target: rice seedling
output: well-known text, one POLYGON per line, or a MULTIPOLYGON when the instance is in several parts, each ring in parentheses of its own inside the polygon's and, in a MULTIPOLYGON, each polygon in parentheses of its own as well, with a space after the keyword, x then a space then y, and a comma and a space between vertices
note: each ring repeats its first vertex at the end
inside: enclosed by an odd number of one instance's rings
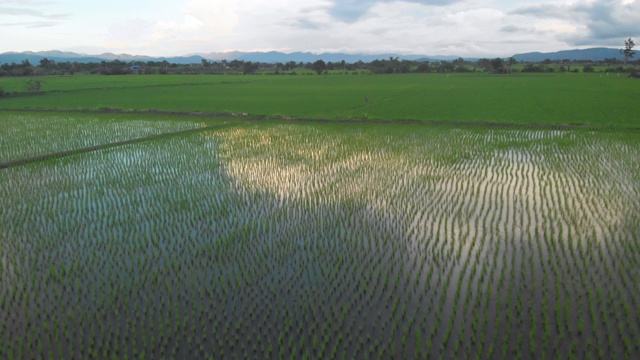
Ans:
MULTIPOLYGON (((419 357, 579 357, 594 346, 601 353, 633 357, 638 354, 638 289, 640 182, 640 144, 633 136, 604 131, 396 125, 252 123, 170 137, 2 170, 0 174, 0 341, 0 357, 86 357, 90 358, 225 357, 332 358, 419 357)), ((98 134, 95 141, 112 141, 98 134)))

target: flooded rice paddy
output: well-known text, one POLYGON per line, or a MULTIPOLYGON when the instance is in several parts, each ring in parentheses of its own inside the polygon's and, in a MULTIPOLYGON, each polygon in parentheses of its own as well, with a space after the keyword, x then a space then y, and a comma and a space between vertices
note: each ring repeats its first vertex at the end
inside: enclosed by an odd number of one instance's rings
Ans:
POLYGON ((244 124, 145 142, 0 170, 0 358, 354 358, 637 358, 640 354, 640 149, 637 136, 604 131, 368 124, 265 124, 244 124))

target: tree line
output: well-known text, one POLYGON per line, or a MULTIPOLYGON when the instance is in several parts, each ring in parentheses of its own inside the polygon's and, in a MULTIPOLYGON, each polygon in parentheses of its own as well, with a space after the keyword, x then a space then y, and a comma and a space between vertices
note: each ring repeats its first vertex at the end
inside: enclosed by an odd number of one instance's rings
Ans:
POLYGON ((37 65, 25 60, 20 63, 7 63, 0 66, 0 77, 24 77, 85 74, 108 75, 192 74, 254 74, 293 75, 312 72, 319 74, 342 73, 360 73, 364 71, 377 74, 420 73, 454 73, 477 72, 500 74, 507 74, 515 72, 579 72, 579 68, 586 72, 594 71, 594 66, 605 67, 607 72, 622 72, 627 71, 626 65, 638 65, 639 61, 620 60, 613 58, 595 62, 593 61, 547 60, 540 62, 518 62, 514 58, 504 59, 500 58, 475 60, 471 61, 460 58, 450 61, 429 61, 401 60, 395 56, 388 59, 375 60, 367 63, 362 61, 352 63, 342 62, 326 62, 322 60, 311 62, 264 63, 238 60, 228 61, 213 61, 203 60, 198 64, 178 64, 165 61, 127 62, 116 60, 97 63, 58 62, 44 58, 37 65))
POLYGON ((0 76, 25 77, 59 75, 92 74, 109 75, 178 74, 253 74, 257 73, 279 75, 284 74, 297 75, 300 70, 315 72, 320 75, 338 72, 357 74, 365 71, 377 74, 418 73, 450 73, 479 72, 499 74, 508 74, 514 72, 579 72, 577 66, 581 67, 583 72, 594 72, 594 66, 604 66, 606 72, 622 72, 629 71, 627 65, 632 64, 631 77, 639 76, 636 68, 640 63, 640 59, 634 62, 633 40, 629 38, 620 52, 624 57, 624 61, 613 58, 595 62, 591 61, 572 61, 568 59, 554 61, 547 59, 541 62, 518 62, 513 56, 507 59, 499 58, 468 61, 460 57, 452 61, 435 61, 399 60, 398 56, 367 62, 360 61, 353 63, 341 62, 327 62, 320 60, 305 63, 292 61, 284 63, 267 63, 236 60, 209 61, 203 58, 199 64, 178 64, 165 61, 142 61, 124 62, 119 60, 83 63, 73 61, 65 62, 58 62, 45 58, 40 60, 38 64, 33 64, 28 60, 24 60, 20 63, 0 64, 0 76))

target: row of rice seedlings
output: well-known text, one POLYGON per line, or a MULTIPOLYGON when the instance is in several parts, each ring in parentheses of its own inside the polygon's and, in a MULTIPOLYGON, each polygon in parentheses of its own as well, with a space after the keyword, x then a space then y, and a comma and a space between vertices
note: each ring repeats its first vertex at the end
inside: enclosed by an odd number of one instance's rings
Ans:
POLYGON ((115 118, 97 118, 93 116, 54 116, 38 114, 29 115, 21 114, 1 113, 0 118, 0 131, 3 135, 3 140, 0 144, 0 162, 23 159, 34 156, 121 141, 182 130, 194 128, 202 125, 189 121, 140 120, 123 120, 115 118))
MULTIPOLYGON (((530 245, 529 247, 531 250, 531 246, 532 242, 530 239, 528 243, 530 245)), ((527 258, 531 260, 534 257, 530 256, 527 258)), ((521 219, 522 219, 524 215, 522 212, 521 215, 521 219)), ((565 239, 566 241, 566 239, 563 235, 563 239, 565 239)), ((572 259, 572 261, 575 261, 575 259, 572 259)), ((551 204, 553 204, 552 201, 551 204)), ((537 232, 537 227, 536 230, 537 232)), ((536 201, 535 199, 534 201, 536 201)), ((529 206, 531 206, 530 204, 529 206)), ((523 279, 524 281, 524 278, 523 279)))
MULTIPOLYGON (((621 196, 620 189, 638 186, 632 181, 599 193, 572 184, 602 184, 587 167, 577 172, 562 162, 587 162, 593 154, 578 145, 567 151, 575 155, 553 158, 555 139, 563 132, 435 128, 417 128, 411 136, 390 130, 345 128, 338 132, 307 126, 268 126, 255 125, 136 145, 8 171, 2 174, 3 205, 0 214, 4 253, 0 302, 9 310, 0 320, 3 331, 0 355, 49 354, 58 357, 239 357, 333 358, 342 357, 482 357, 502 353, 503 357, 579 356, 597 334, 584 326, 588 308, 608 310, 617 299, 592 296, 597 305, 580 296, 580 289, 600 284, 611 294, 624 295, 635 289, 635 274, 607 282, 637 262, 636 252, 619 265, 609 257, 637 244, 633 240, 634 228, 605 228, 582 203, 602 195, 621 196), (604 259, 590 270, 583 243, 577 240, 585 226, 597 239, 589 244, 604 259), (549 140, 547 146, 528 146, 532 140, 549 140), (33 325, 42 320, 51 325, 41 329, 33 325)), ((637 325, 614 309, 609 346, 623 346, 627 355, 637 351, 623 333, 638 334, 637 325)), ((626 313, 632 313, 635 299, 623 304, 626 313)), ((616 214, 634 216, 619 206, 616 214)))

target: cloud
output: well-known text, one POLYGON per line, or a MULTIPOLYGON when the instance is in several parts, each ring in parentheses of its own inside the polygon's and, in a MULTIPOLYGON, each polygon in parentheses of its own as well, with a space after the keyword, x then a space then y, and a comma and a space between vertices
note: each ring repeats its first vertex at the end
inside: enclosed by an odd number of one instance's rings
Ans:
POLYGON ((547 4, 523 7, 512 11, 511 14, 536 19, 546 23, 546 29, 555 30, 559 38, 573 45, 584 45, 607 44, 614 40, 623 38, 640 36, 640 0, 627 1, 615 0, 598 0, 589 2, 585 1, 563 5, 555 5, 547 4))
POLYGON ((26 8, 0 7, 0 15, 11 16, 28 16, 40 18, 51 19, 65 19, 69 17, 69 14, 47 14, 39 10, 32 9, 26 8))
POLYGON ((501 32, 508 33, 516 33, 528 31, 527 30, 526 28, 513 25, 507 25, 502 27, 498 30, 501 32))
MULTIPOLYGON (((496 54, 496 44, 492 44, 492 48, 486 47, 483 43, 485 39, 479 38, 477 34, 490 38, 489 33, 495 33, 500 24, 500 20, 505 16, 504 12, 488 7, 470 7, 460 3, 444 6, 424 6, 424 2, 412 1, 393 2, 389 1, 379 1, 368 9, 366 15, 353 22, 346 22, 330 16, 327 9, 316 12, 308 18, 321 23, 323 27, 319 32, 308 28, 301 31, 279 32, 289 34, 285 40, 275 42, 274 48, 282 48, 284 43, 289 47, 310 49, 315 52, 382 53, 427 54, 452 54, 468 56, 474 54, 496 54)), ((306 14, 297 13, 302 17, 306 14)))
POLYGON ((0 17, 4 21, 0 22, 0 26, 5 27, 20 27, 33 29, 38 28, 52 27, 60 24, 61 20, 69 19, 70 15, 62 13, 47 13, 40 8, 50 5, 51 1, 25 0, 5 0, 0 2, 0 17))
POLYGON ((58 23, 57 22, 47 21, 35 21, 33 22, 26 22, 4 23, 0 23, 0 27, 20 27, 35 28, 39 28, 50 27, 58 25, 58 23))
POLYGON ((534 51, 555 51, 577 46, 621 46, 623 38, 640 37, 640 0, 304 0, 141 0, 133 2, 114 0, 108 8, 99 2, 86 2, 80 7, 71 0, 0 0, 0 25, 15 35, 1 41, 0 46, 9 51, 19 49, 32 50, 54 48, 100 48, 105 51, 167 56, 226 51, 292 51, 370 53, 392 53, 481 57, 509 56, 515 53, 534 51), (56 25, 55 29, 38 29, 56 25))
POLYGON ((332 20, 327 14, 329 7, 325 5, 320 5, 316 6, 306 6, 302 8, 296 9, 289 8, 288 11, 293 11, 293 15, 289 14, 283 16, 289 16, 289 18, 280 23, 293 28, 297 31, 298 29, 305 30, 318 30, 325 29, 331 25, 332 20))
POLYGON ((290 21, 290 25, 295 28, 302 29, 317 30, 321 29, 326 26, 322 23, 311 20, 306 17, 299 17, 290 21))
POLYGON ((347 22, 351 22, 356 20, 360 18, 373 4, 373 2, 353 0, 342 0, 344 1, 337 2, 330 8, 329 13, 331 16, 339 20, 347 22))
POLYGON ((154 23, 138 17, 134 18, 129 18, 112 24, 109 28, 109 32, 113 37, 115 39, 120 39, 121 43, 129 43, 132 41, 143 41, 149 38, 153 32, 154 23))
POLYGON ((123 13, 123 18, 113 20, 108 27, 108 38, 103 40, 103 44, 117 52, 150 52, 163 55, 173 54, 182 55, 196 51, 205 51, 219 39, 228 35, 237 24, 239 20, 240 3, 245 3, 250 0, 231 1, 221 0, 188 0, 182 4, 176 5, 172 13, 158 12, 143 14, 137 13, 133 16, 127 16, 135 13, 123 13))
POLYGON ((28 5, 32 6, 33 5, 48 5, 53 4, 56 2, 49 0, 0 0, 0 4, 4 3, 5 4, 13 4, 28 5))
MULTIPOLYGON (((333 0, 330 8, 329 9, 329 14, 334 18, 347 23, 353 22, 359 20, 362 16, 366 14, 368 10, 378 3, 387 2, 398 2, 395 0, 333 0)), ((404 2, 433 6, 443 6, 462 1, 463 0, 404 0, 404 2)))

